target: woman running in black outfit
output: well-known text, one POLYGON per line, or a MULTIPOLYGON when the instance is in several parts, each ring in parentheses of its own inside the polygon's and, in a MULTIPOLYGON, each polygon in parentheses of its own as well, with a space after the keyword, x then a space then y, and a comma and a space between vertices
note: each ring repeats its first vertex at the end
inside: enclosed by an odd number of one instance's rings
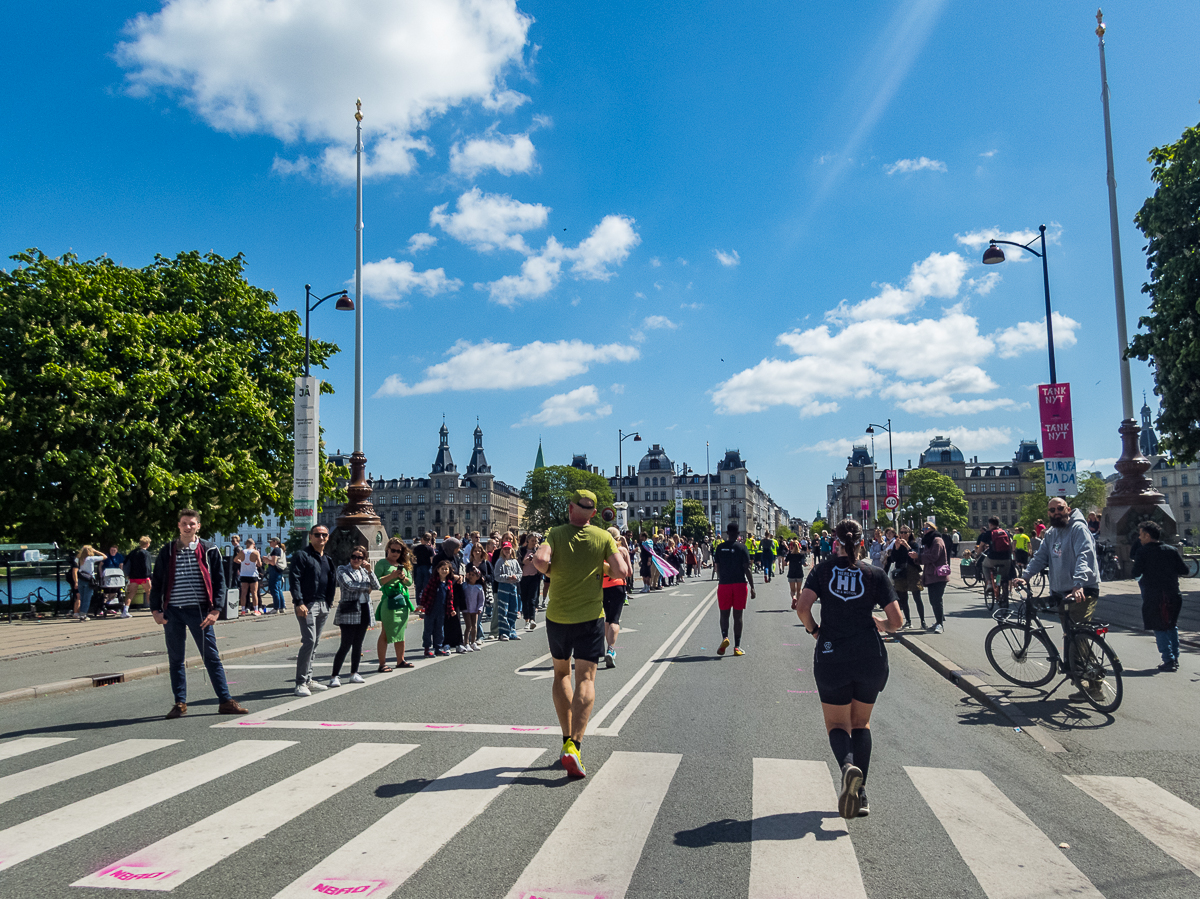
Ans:
POLYGON ((816 640, 813 671, 821 702, 830 744, 843 776, 838 805, 841 817, 848 819, 869 814, 864 786, 871 755, 870 718, 873 706, 888 677, 888 659, 880 633, 897 631, 902 623, 897 597, 888 576, 867 561, 857 561, 863 535, 860 525, 850 518, 838 523, 831 557, 814 568, 793 607, 805 628, 816 640), (818 626, 812 615, 812 605, 820 598, 823 618, 818 626), (871 614, 877 605, 887 614, 886 622, 871 614))

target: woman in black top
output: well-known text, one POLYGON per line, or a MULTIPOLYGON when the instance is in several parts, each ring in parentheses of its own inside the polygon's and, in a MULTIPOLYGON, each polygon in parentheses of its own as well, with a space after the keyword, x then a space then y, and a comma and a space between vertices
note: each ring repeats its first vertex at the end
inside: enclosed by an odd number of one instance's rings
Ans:
POLYGON ((1144 628, 1154 631, 1157 645, 1163 660, 1158 670, 1172 673, 1179 670, 1179 640, 1177 622, 1181 610, 1182 600, 1179 585, 1179 576, 1188 574, 1188 568, 1175 548, 1161 543, 1161 529, 1155 522, 1149 520, 1139 523, 1139 538, 1141 543, 1134 560, 1132 576, 1140 579, 1144 628))
POLYGON ((873 706, 888 677, 888 663, 881 632, 894 632, 901 627, 900 609, 892 584, 882 570, 857 559, 863 536, 861 526, 851 518, 838 522, 831 557, 814 567, 794 607, 805 628, 816 640, 813 671, 821 702, 830 744, 843 775, 838 812, 847 819, 869 814, 864 785, 871 756, 870 718, 873 706), (819 626, 812 616, 812 605, 820 598, 823 615, 819 626), (871 614, 877 606, 887 615, 886 623, 871 614))
POLYGON ((792 598, 794 604, 799 598, 803 583, 806 554, 801 549, 798 540, 791 540, 788 544, 788 548, 785 559, 787 566, 787 577, 792 598))
POLYGON ((917 550, 911 530, 905 527, 884 558, 883 568, 890 573, 903 615, 905 629, 911 626, 908 599, 908 593, 912 593, 916 604, 922 629, 926 628, 925 614, 921 596, 921 567, 917 550))

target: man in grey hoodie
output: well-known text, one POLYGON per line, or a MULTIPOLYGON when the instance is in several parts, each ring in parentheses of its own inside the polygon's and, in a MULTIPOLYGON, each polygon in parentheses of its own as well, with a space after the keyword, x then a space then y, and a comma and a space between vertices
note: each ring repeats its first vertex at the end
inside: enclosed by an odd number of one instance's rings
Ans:
MULTIPOLYGON (((1019 578, 1014 580, 1013 585, 1020 588, 1032 576, 1043 570, 1048 570, 1048 582, 1051 598, 1059 604, 1059 612, 1076 624, 1086 623, 1093 617, 1099 597, 1099 569, 1094 540, 1085 517, 1079 510, 1072 511, 1061 497, 1052 497, 1048 504, 1049 529, 1043 534, 1043 540, 1019 578)), ((1098 695, 1101 687, 1093 681, 1088 690, 1098 695)), ((1085 700, 1083 693, 1076 693, 1067 698, 1074 701, 1085 700)))

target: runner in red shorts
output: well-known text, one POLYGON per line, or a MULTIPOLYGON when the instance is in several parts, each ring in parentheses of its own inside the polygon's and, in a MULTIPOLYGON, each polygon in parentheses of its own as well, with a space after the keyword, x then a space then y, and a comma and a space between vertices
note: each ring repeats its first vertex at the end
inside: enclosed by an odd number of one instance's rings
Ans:
POLYGON ((728 539, 718 545, 714 551, 714 563, 718 576, 718 602, 722 641, 717 651, 717 655, 724 655, 730 645, 729 634, 730 615, 732 610, 734 628, 734 656, 741 656, 746 654, 740 645, 743 627, 743 613, 746 607, 748 590, 750 598, 755 597, 750 556, 744 544, 738 542, 738 524, 732 521, 727 527, 728 539))

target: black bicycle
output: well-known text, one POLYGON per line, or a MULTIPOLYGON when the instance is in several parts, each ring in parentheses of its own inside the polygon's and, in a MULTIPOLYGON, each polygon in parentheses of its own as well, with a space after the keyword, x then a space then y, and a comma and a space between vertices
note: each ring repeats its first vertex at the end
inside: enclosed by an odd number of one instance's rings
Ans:
POLYGON ((998 623, 985 638, 985 651, 990 663, 1003 678, 1019 686, 1034 688, 1045 686, 1060 672, 1064 679, 1042 698, 1047 699, 1069 679, 1090 704, 1103 713, 1112 713, 1120 706, 1123 696, 1122 663, 1103 638, 1109 630, 1109 625, 1098 623, 1076 624, 1065 615, 1059 616, 1064 629, 1063 651, 1061 655, 1046 631, 1053 626, 1042 622, 1038 613, 1054 608, 1037 602, 1027 587, 1017 589, 1025 594, 1024 600, 992 614, 998 623))

